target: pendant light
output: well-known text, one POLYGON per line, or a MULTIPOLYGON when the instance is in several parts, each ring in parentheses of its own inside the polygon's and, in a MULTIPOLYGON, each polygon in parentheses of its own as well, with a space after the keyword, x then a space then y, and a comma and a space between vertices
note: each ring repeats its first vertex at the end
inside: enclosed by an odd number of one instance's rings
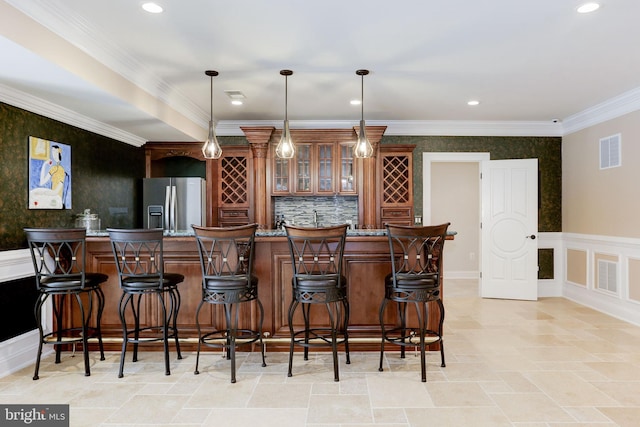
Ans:
POLYGON ((295 151, 295 147, 290 133, 288 117, 287 112, 288 108, 287 104, 288 96, 288 89, 287 80, 288 76, 292 75, 293 71, 287 69, 279 71, 281 75, 285 76, 285 116, 282 134, 281 138, 276 148, 276 156, 279 158, 289 159, 294 157, 295 151))
POLYGON ((210 110, 211 115, 210 117, 209 126, 208 137, 204 144, 202 148, 202 153, 206 159, 219 159, 222 154, 222 150, 216 136, 213 117, 213 77, 219 75, 218 71, 208 70, 204 73, 210 77, 211 83, 211 94, 210 99, 211 103, 210 110))
POLYGON ((356 144, 354 145, 353 152, 355 158, 369 158, 373 156, 373 147, 369 141, 366 135, 366 129, 364 117, 363 83, 364 76, 369 74, 369 70, 364 69, 360 69, 356 71, 357 75, 361 76, 361 118, 360 122, 358 138, 356 144))

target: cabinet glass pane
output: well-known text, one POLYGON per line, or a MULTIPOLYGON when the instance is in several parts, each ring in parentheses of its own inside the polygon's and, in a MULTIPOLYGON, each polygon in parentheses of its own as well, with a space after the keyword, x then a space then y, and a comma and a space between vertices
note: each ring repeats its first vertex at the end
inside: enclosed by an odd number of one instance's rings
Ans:
POLYGON ((274 184, 275 191, 289 191, 289 159, 280 159, 275 159, 274 184))
POLYGON ((352 146, 348 145, 341 145, 340 185, 340 192, 351 192, 355 191, 354 180, 354 161, 352 153, 352 146))
POLYGON ((300 145, 297 147, 296 166, 296 172, 297 186, 296 191, 302 191, 304 192, 311 191, 311 168, 310 159, 311 145, 300 145))
POLYGON ((325 192, 334 192, 333 183, 333 173, 332 169, 333 165, 333 145, 318 145, 318 191, 325 192))

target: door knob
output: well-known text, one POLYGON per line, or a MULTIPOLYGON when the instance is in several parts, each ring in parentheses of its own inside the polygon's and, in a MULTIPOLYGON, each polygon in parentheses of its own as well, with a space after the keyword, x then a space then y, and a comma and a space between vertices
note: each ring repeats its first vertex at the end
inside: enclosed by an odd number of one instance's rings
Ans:
POLYGON ((533 234, 529 236, 524 236, 527 238, 531 238, 529 239, 535 240, 536 238, 536 236, 537 235, 533 234))

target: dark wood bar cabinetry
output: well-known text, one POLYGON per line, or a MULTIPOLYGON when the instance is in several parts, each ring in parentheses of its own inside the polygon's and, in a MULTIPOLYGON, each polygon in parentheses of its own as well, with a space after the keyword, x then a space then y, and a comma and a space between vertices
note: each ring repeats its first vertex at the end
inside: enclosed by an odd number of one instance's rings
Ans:
POLYGON ((205 160, 200 149, 201 143, 165 142, 149 142, 144 145, 146 160, 146 177, 164 176, 163 162, 167 159, 185 157, 203 162, 207 189, 207 226, 224 226, 241 225, 256 222, 262 229, 269 229, 273 223, 273 196, 356 196, 358 200, 358 222, 364 228, 381 229, 386 222, 413 224, 413 151, 416 145, 380 145, 386 126, 367 126, 367 134, 375 150, 374 158, 356 160, 352 155, 352 147, 356 140, 358 128, 336 129, 302 129, 290 131, 297 145, 297 155, 292 159, 276 159, 274 153, 281 131, 273 127, 242 127, 249 145, 237 146, 223 146, 223 156, 217 160, 205 160))
MULTIPOLYGON (((387 237, 377 230, 372 230, 370 235, 348 235, 343 263, 348 285, 348 295, 351 310, 349 331, 353 341, 353 350, 378 350, 380 333, 378 310, 384 294, 384 277, 391 271, 387 237)), ((255 272, 259 279, 259 297, 265 309, 263 330, 267 335, 268 349, 272 350, 288 350, 289 329, 287 319, 287 312, 291 297, 291 284, 292 268, 285 236, 261 236, 256 238, 255 272)), ((194 349, 197 335, 195 313, 201 298, 201 270, 194 236, 165 237, 164 246, 165 270, 182 273, 186 278, 179 286, 182 302, 178 319, 181 340, 187 349, 194 349)), ((106 307, 102 319, 102 331, 109 349, 118 351, 121 342, 122 330, 117 308, 121 293, 117 279, 116 268, 109 242, 109 237, 87 237, 87 265, 91 270, 107 274, 110 278, 103 286, 106 299, 106 307)), ((240 325, 257 327, 258 312, 255 305, 249 305, 241 311, 240 325)), ((141 318, 144 325, 157 323, 160 308, 149 302, 143 309, 141 318)), ((200 323, 204 327, 222 323, 222 318, 215 318, 210 306, 201 311, 200 323)), ((312 323, 324 325, 326 313, 318 309, 318 317, 312 316, 312 323)), ((397 323, 392 310, 387 311, 385 323, 392 325, 397 323)), ((296 323, 301 324, 303 318, 299 318, 296 323)))
MULTIPOLYGON (((265 309, 263 330, 271 348, 288 349, 290 331, 287 322, 287 312, 291 297, 291 263, 286 238, 282 233, 269 230, 274 222, 274 199, 283 196, 344 197, 357 198, 357 222, 363 230, 351 230, 347 238, 343 265, 347 279, 351 312, 349 329, 353 349, 379 350, 380 332, 378 309, 384 295, 384 278, 391 270, 387 237, 382 230, 384 223, 413 224, 413 152, 415 145, 380 145, 386 126, 367 126, 367 135, 374 148, 374 158, 354 159, 351 150, 357 139, 358 128, 334 129, 295 129, 290 132, 296 144, 296 156, 288 160, 275 158, 275 149, 282 131, 270 126, 241 127, 247 141, 247 145, 233 146, 223 145, 222 158, 215 160, 204 159, 200 143, 172 142, 149 142, 144 145, 146 164, 145 177, 170 176, 172 162, 195 163, 206 180, 207 226, 229 226, 257 223, 260 230, 256 239, 255 271, 259 279, 259 297, 265 309)), ((186 279, 179 285, 182 301, 178 318, 180 336, 186 348, 195 348, 197 337, 195 313, 201 299, 201 269, 195 238, 187 230, 165 236, 164 248, 165 271, 182 273, 186 279)), ((119 349, 122 330, 117 308, 121 293, 118 285, 116 269, 108 238, 104 235, 89 236, 87 245, 88 269, 109 275, 109 280, 103 287, 106 299, 106 308, 102 318, 102 330, 110 349, 119 349)), ((258 309, 253 302, 242 308, 240 326, 256 330, 258 324, 258 309)), ((204 307, 199 320, 203 328, 223 323, 223 313, 214 312, 211 307, 204 307)), ((160 311, 156 303, 150 302, 141 311, 142 326, 157 324, 160 311)), ((327 322, 325 311, 319 309, 317 314, 312 313, 312 324, 323 325, 327 322)), ((391 326, 396 324, 393 310, 387 310, 385 322, 391 326)), ((295 322, 302 324, 301 316, 295 322)))

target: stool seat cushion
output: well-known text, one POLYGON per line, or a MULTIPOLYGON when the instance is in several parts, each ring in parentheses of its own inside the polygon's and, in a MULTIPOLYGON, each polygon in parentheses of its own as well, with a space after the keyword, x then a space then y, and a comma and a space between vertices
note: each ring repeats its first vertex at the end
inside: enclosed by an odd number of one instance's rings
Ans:
POLYGON ((204 281, 204 288, 211 291, 216 290, 222 290, 243 289, 257 286, 258 282, 258 278, 252 275, 251 279, 249 280, 244 276, 231 276, 227 278, 224 276, 216 276, 206 277, 204 281))
MULTIPOLYGON (((122 282, 123 288, 141 290, 150 290, 159 287, 159 277, 155 275, 149 276, 123 277, 122 282)), ((181 274, 175 273, 164 273, 163 278, 163 288, 175 288, 177 284, 183 281, 185 277, 181 274)))
POLYGON ((386 276, 385 281, 386 286, 390 287, 407 288, 436 288, 440 285, 437 279, 438 278, 431 275, 406 275, 396 274, 396 281, 394 286, 393 276, 394 275, 390 274, 386 276))

